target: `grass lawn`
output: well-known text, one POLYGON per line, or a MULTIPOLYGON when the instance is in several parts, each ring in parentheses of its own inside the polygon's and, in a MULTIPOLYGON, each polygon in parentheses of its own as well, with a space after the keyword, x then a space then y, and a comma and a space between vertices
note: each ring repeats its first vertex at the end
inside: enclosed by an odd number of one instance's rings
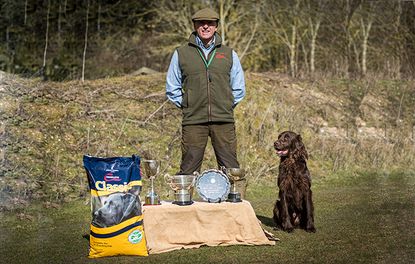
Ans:
POLYGON ((313 187, 317 233, 311 234, 298 230, 290 234, 272 230, 272 208, 278 192, 272 182, 268 186, 251 184, 247 198, 252 204, 258 217, 267 229, 281 239, 275 246, 249 246, 203 247, 199 249, 182 250, 145 257, 136 257, 122 256, 90 260, 86 257, 88 249, 88 241, 81 236, 89 232, 89 206, 81 201, 73 202, 60 208, 46 208, 40 205, 31 207, 21 211, 0 214, 0 263, 181 263, 413 263, 415 256, 415 178, 413 173, 364 173, 314 180, 313 187))

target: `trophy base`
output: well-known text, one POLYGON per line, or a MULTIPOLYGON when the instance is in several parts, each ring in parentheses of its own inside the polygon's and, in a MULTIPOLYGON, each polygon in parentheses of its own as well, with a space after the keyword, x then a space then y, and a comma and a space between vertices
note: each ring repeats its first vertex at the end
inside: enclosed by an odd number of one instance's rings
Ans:
POLYGON ((147 206, 156 205, 161 205, 161 203, 144 203, 143 206, 147 206))
POLYGON ((237 193, 231 193, 233 192, 229 193, 227 201, 230 202, 235 203, 242 202, 241 195, 242 194, 235 192, 237 193))
POLYGON ((152 194, 154 195, 150 196, 149 195, 145 197, 145 201, 144 206, 151 205, 161 205, 158 195, 156 195, 152 194))
POLYGON ((185 206, 193 204, 193 201, 173 201, 172 204, 175 204, 181 206, 185 206))

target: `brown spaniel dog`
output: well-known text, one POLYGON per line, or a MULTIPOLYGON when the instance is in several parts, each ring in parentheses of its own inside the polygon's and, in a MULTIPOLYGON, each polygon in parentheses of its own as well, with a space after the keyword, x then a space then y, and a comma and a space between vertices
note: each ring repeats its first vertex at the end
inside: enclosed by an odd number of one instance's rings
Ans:
POLYGON ((280 134, 274 143, 274 147, 281 160, 279 167, 278 183, 279 191, 279 198, 276 202, 273 212, 273 218, 278 228, 291 233, 295 228, 301 228, 308 232, 315 232, 314 219, 314 208, 312 200, 311 181, 311 177, 306 162, 308 155, 300 135, 290 131, 285 131, 280 134))

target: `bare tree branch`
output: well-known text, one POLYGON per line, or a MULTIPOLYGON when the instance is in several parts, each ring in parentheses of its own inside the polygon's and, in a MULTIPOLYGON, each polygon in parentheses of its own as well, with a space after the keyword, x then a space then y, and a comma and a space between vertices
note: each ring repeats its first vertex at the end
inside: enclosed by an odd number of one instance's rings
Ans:
POLYGON ((91 1, 87 0, 86 18, 85 29, 84 47, 83 55, 82 66, 82 74, 81 81, 84 82, 85 70, 85 62, 86 54, 88 39, 88 24, 89 10, 90 2, 91 1))
POLYGON ((45 69, 46 65, 46 59, 48 46, 49 36, 49 20, 50 12, 51 2, 52 1, 48 0, 48 8, 47 12, 46 27, 45 40, 45 44, 43 60, 43 69, 45 69))

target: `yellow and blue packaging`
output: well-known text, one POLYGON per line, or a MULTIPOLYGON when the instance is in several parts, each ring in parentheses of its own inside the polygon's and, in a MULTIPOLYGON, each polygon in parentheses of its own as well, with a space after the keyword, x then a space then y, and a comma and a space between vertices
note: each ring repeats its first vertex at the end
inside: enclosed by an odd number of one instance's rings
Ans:
POLYGON ((114 157, 106 158, 87 156, 83 156, 83 162, 87 173, 89 185, 91 192, 91 205, 92 219, 90 229, 90 235, 89 258, 95 258, 119 255, 130 255, 147 256, 148 254, 143 226, 143 219, 139 195, 142 187, 140 168, 140 158, 134 154, 132 157, 114 157))

